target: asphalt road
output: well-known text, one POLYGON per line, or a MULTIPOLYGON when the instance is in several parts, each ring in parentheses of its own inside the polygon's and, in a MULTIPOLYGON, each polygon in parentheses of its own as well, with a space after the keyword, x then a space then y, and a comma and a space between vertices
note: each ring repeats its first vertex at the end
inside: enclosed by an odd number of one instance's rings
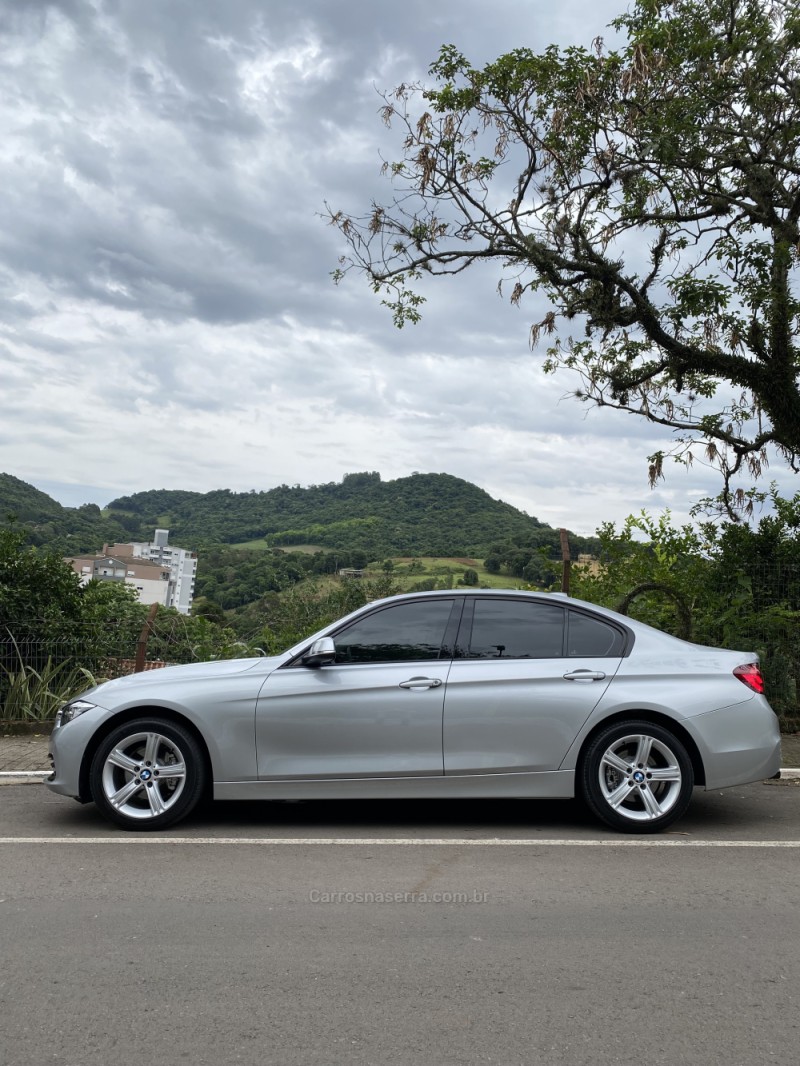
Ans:
POLYGON ((30 785, 0 787, 0 1064, 75 1066, 126 1062, 215 1064, 478 1064, 697 1064, 726 1066, 797 1062, 800 1041, 800 785, 761 785, 696 796, 689 813, 671 832, 656 838, 620 837, 597 828, 574 803, 220 804, 164 835, 126 834, 109 827, 94 811, 30 785))

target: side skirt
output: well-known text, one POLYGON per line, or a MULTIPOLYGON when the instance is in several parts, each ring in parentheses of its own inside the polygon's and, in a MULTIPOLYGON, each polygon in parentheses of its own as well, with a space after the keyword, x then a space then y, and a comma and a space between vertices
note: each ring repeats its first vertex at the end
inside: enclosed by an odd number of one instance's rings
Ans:
POLYGON ((574 796, 575 770, 481 775, 459 775, 432 777, 341 779, 312 781, 272 780, 235 782, 215 781, 213 789, 214 800, 356 799, 437 798, 523 797, 528 798, 570 798, 574 796))

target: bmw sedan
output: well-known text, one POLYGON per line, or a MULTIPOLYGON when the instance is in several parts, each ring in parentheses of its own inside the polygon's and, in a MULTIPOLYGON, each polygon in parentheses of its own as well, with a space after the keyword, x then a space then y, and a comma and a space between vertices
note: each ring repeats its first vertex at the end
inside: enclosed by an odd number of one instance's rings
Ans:
POLYGON ((485 590, 463 590, 402 595, 372 602, 277 656, 175 666, 108 681, 71 700, 60 710, 51 738, 52 773, 46 783, 53 792, 95 804, 107 818, 127 830, 159 830, 186 818, 206 793, 217 800, 504 797, 554 798, 580 796, 597 818, 616 830, 636 833, 661 831, 685 813, 694 788, 719 789, 776 776, 781 761, 777 718, 763 694, 763 682, 756 654, 693 645, 603 608, 557 594, 485 590))

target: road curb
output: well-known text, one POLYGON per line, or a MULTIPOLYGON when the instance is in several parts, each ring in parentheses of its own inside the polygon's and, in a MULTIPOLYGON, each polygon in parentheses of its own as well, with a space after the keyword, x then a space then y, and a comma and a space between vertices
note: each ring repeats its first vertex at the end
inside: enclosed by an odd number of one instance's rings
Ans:
POLYGON ((795 782, 800 781, 800 769, 796 768, 782 768, 780 772, 780 778, 776 779, 771 779, 768 783, 777 784, 795 782))
POLYGON ((47 770, 37 771, 22 770, 20 771, 0 771, 0 786, 14 784, 28 784, 41 783, 50 775, 51 771, 47 770))

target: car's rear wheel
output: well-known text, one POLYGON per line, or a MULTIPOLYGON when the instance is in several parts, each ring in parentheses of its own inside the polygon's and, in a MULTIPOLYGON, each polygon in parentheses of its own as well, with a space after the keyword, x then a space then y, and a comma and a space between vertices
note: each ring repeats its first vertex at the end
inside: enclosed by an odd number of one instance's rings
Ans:
POLYGON ((176 824, 193 810, 203 794, 206 778, 205 760, 197 740, 186 728, 167 720, 154 717, 129 721, 109 734, 100 745, 93 759, 90 772, 91 799, 108 819, 128 830, 158 830, 176 824))
POLYGON ((684 744, 669 730, 650 722, 633 720, 614 723, 595 736, 585 751, 579 770, 579 783, 583 797, 594 814, 612 828, 632 833, 652 833, 661 831, 684 814, 690 801, 694 782, 692 763, 684 744))

